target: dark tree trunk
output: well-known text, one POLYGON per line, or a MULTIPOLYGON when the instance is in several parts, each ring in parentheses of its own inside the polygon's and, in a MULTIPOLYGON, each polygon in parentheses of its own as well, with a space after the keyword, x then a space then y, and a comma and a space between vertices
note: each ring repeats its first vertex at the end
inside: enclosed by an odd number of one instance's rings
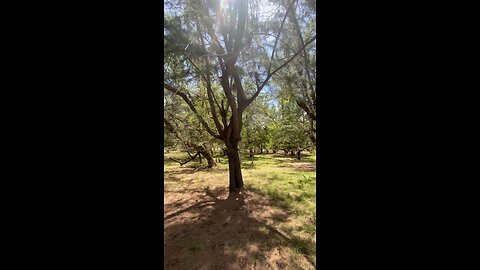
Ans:
POLYGON ((238 145, 228 145, 228 151, 229 173, 229 191, 232 192, 243 187, 243 181, 240 162, 239 154, 238 149, 238 145))
POLYGON ((302 149, 300 148, 298 148, 296 154, 298 160, 301 160, 301 153, 302 149))
POLYGON ((290 151, 290 154, 293 158, 294 154, 295 156, 294 151, 290 151))

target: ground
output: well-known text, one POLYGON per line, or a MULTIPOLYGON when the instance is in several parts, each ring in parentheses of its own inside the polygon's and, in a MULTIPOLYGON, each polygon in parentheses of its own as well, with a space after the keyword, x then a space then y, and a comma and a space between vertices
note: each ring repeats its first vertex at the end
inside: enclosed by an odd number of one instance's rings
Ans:
POLYGON ((316 261, 315 253, 316 233, 315 192, 316 178, 315 155, 306 155, 300 161, 281 155, 266 154, 256 155, 253 164, 247 156, 242 158, 242 172, 246 189, 238 193, 228 194, 228 166, 226 158, 220 158, 220 164, 209 171, 202 166, 195 160, 183 166, 167 158, 186 158, 187 154, 176 152, 165 153, 164 180, 164 265, 165 269, 315 269, 316 261))

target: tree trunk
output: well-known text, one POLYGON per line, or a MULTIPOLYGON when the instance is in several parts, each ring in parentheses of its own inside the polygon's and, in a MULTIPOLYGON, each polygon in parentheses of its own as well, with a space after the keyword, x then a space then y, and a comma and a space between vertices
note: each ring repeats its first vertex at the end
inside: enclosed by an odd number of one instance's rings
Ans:
POLYGON ((296 154, 298 160, 301 160, 301 153, 302 149, 300 148, 298 148, 296 154))
POLYGON ((240 160, 239 156, 238 147, 237 145, 228 145, 227 148, 228 152, 229 174, 229 191, 232 192, 243 187, 243 180, 242 176, 240 160))
POLYGON ((201 155, 199 156, 204 156, 207 161, 208 165, 208 168, 211 168, 216 165, 216 164, 211 153, 214 153, 209 151, 204 147, 201 147, 199 150, 199 151, 201 155))

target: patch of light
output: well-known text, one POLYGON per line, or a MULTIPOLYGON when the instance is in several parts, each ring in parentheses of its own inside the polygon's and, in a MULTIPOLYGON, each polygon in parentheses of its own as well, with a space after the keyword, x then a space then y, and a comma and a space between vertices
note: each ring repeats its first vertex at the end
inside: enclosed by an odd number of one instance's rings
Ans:
POLYGON ((277 10, 278 6, 272 3, 268 0, 258 0, 259 10, 259 11, 258 15, 260 20, 263 21, 268 19, 274 15, 277 10))

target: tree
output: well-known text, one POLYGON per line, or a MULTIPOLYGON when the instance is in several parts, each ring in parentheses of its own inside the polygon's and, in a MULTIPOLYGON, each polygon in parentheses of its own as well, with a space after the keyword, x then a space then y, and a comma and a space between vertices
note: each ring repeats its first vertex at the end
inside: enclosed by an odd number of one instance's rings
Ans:
POLYGON ((245 110, 245 114, 243 120, 243 127, 241 135, 242 137, 242 147, 248 149, 253 163, 253 156, 258 148, 261 155, 263 153, 263 149, 267 149, 271 138, 270 131, 268 127, 270 125, 272 120, 269 116, 271 113, 271 109, 269 103, 273 99, 268 97, 268 95, 259 95, 255 101, 245 110))
POLYGON ((288 14, 288 20, 286 30, 288 34, 285 35, 288 42, 284 42, 280 45, 282 49, 288 51, 302 49, 301 55, 286 68, 280 71, 282 75, 278 81, 282 83, 283 86, 295 100, 298 106, 306 113, 310 120, 310 139, 315 145, 316 141, 316 129, 315 124, 317 119, 316 114, 316 63, 315 46, 305 47, 305 37, 315 31, 314 20, 308 17, 314 16, 316 7, 310 0, 303 3, 296 3, 288 14))
MULTIPOLYGON (((275 74, 283 68, 302 52, 303 48, 289 53, 277 51, 277 46, 288 14, 296 0, 286 5, 280 4, 279 13, 268 21, 263 21, 258 15, 258 2, 242 0, 230 1, 209 0, 203 1, 193 0, 175 2, 177 11, 167 7, 164 34, 166 59, 165 63, 164 88, 182 98, 196 116, 208 134, 224 143, 227 150, 229 166, 229 188, 230 192, 243 187, 238 145, 241 139, 243 112, 253 102, 275 74), (200 111, 197 100, 192 98, 202 91, 206 93, 208 110, 204 112, 200 111), (265 31, 277 34, 273 40, 263 38, 265 31)), ((304 42, 304 47, 308 46, 316 39, 315 35, 304 42)))
POLYGON ((286 156, 288 152, 296 155, 297 159, 301 160, 301 153, 305 148, 308 138, 307 134, 308 126, 307 118, 304 112, 298 107, 296 105, 293 100, 285 99, 280 99, 281 109, 279 113, 279 117, 272 129, 272 141, 276 148, 284 151, 286 156))
POLYGON ((183 150, 187 151, 190 157, 190 159, 183 161, 170 158, 173 160, 178 162, 183 165, 191 161, 198 156, 200 163, 202 155, 207 160, 208 168, 211 168, 216 165, 211 152, 212 146, 212 142, 203 129, 195 116, 192 116, 191 112, 181 104, 175 95, 166 95, 164 99, 164 109, 165 107, 164 124, 165 128, 164 137, 168 136, 169 140, 172 141, 183 150), (194 152, 193 156, 190 152, 194 152))

